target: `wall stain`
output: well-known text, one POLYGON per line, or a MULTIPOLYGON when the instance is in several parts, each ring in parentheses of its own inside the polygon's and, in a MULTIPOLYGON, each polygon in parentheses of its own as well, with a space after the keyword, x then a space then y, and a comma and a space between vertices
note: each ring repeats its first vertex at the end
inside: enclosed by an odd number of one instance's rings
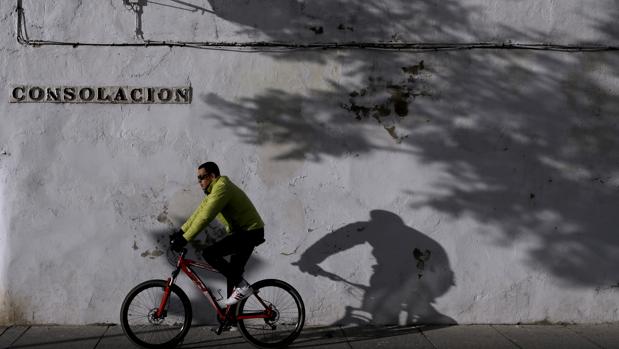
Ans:
POLYGON ((609 176, 604 177, 602 176, 597 176, 591 179, 592 182, 596 182, 600 184, 604 184, 611 180, 612 178, 609 176))
POLYGON ((398 135, 394 124, 384 125, 386 118, 394 114, 398 118, 402 118, 407 117, 410 113, 409 106, 416 97, 423 96, 430 96, 430 93, 421 86, 420 75, 425 69, 424 61, 420 61, 418 64, 402 67, 401 72, 404 76, 397 82, 388 81, 384 78, 379 76, 369 76, 367 85, 361 89, 350 92, 349 95, 348 103, 342 103, 341 107, 354 115, 356 120, 363 120, 371 117, 384 127, 391 137, 399 143, 406 137, 398 135))
POLYGON ((417 248, 415 248, 413 252, 414 259, 417 260, 416 268, 417 267, 418 278, 421 279, 423 275, 425 267, 425 262, 426 262, 430 259, 431 255, 431 251, 427 249, 423 252, 417 248))
POLYGON ((291 252, 280 252, 280 254, 286 256, 290 256, 296 254, 300 246, 298 246, 291 252))
POLYGON ((354 28, 350 26, 346 26, 343 24, 339 24, 337 28, 339 30, 343 30, 341 31, 345 30, 352 31, 350 32, 354 31, 354 28))
POLYGON ((401 143, 402 141, 408 137, 408 135, 401 136, 400 137, 396 131, 396 126, 394 125, 390 127, 384 126, 384 127, 392 138, 395 139, 397 143, 401 143))
POLYGON ((569 324, 569 323, 558 321, 560 322, 552 321, 548 318, 544 318, 544 319, 536 321, 530 322, 519 322, 516 324, 521 325, 540 325, 544 326, 555 325, 560 325, 564 326, 569 324))
POLYGON ((324 33, 324 28, 321 26, 313 26, 308 28, 315 33, 313 34, 320 35, 324 33))
POLYGON ((595 291, 598 293, 602 292, 600 291, 605 291, 609 290, 618 289, 619 287, 619 282, 615 283, 617 284, 613 284, 609 286, 599 286, 595 288, 595 291))
POLYGON ((137 246, 137 242, 134 240, 132 248, 134 249, 132 250, 138 250, 139 247, 137 246))
POLYGON ((141 257, 146 258, 154 259, 164 254, 164 252, 157 247, 155 247, 155 249, 153 251, 149 250, 147 250, 142 253, 141 252, 141 257))
POLYGON ((168 205, 166 204, 164 204, 163 211, 157 216, 156 220, 161 223, 167 223, 169 222, 168 213, 168 205))
POLYGON ((0 307, 2 310, 0 313, 0 324, 5 325, 26 325, 30 323, 26 314, 26 309, 29 302, 21 297, 17 297, 13 296, 9 290, 0 295, 0 307))

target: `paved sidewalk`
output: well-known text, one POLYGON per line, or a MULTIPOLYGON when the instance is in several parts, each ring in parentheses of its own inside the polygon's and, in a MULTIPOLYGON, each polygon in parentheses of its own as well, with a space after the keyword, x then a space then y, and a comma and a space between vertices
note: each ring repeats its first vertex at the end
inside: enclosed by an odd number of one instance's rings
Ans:
MULTIPOLYGON (((560 348, 564 349, 579 348, 619 348, 619 324, 602 324, 598 325, 467 325, 440 327, 325 327, 311 327, 306 329, 291 347, 296 348, 339 348, 346 349, 355 348, 456 348, 460 349, 473 348, 560 348)), ((13 326, 0 328, 0 348, 75 348, 118 349, 135 347, 124 337, 120 326, 13 326)), ((238 332, 229 332, 217 337, 208 326, 193 326, 190 331, 181 348, 252 348, 241 336, 238 332)))

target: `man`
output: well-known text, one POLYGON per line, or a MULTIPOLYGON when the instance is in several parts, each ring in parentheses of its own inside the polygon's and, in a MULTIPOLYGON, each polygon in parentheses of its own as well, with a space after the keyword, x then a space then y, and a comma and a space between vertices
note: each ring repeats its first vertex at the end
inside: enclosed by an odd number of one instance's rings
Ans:
POLYGON ((254 247, 264 242, 264 223, 254 206, 245 193, 225 176, 221 176, 218 166, 213 162, 206 162, 198 167, 198 180, 201 187, 207 196, 203 200, 200 205, 183 225, 181 229, 171 236, 171 248, 178 252, 199 233, 216 217, 226 228, 228 235, 214 244, 204 249, 203 254, 205 260, 227 278, 229 298, 225 301, 225 305, 233 305, 252 294, 253 291, 249 285, 242 277, 245 265, 250 257, 254 247), (229 262, 223 258, 228 255, 232 256, 229 262))

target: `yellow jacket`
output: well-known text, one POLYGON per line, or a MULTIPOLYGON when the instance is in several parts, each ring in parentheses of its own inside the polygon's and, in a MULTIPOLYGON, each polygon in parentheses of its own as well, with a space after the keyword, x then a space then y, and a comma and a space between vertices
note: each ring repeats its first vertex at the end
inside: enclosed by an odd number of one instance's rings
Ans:
POLYGON ((225 226, 228 233, 239 230, 244 230, 244 231, 263 228, 264 224, 260 216, 254 206, 245 193, 225 176, 220 176, 212 181, 207 190, 208 194, 187 221, 182 225, 183 235, 186 240, 190 241, 210 223, 215 217, 225 226))

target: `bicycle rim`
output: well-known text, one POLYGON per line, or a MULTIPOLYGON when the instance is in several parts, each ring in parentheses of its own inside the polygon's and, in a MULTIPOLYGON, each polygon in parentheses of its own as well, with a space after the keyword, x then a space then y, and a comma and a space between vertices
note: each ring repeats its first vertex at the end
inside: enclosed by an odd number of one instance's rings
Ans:
POLYGON ((303 302, 297 291, 285 282, 278 280, 263 280, 252 286, 255 293, 240 303, 237 315, 249 315, 265 311, 264 305, 259 301, 258 297, 268 306, 273 308, 274 316, 269 319, 260 318, 239 320, 239 329, 244 337, 251 343, 260 348, 279 348, 292 343, 300 333, 304 325, 305 313, 303 302))
POLYGON ((123 329, 128 337, 135 343, 146 348, 168 348, 180 342, 189 329, 191 321, 191 309, 189 301, 185 294, 176 286, 172 287, 169 298, 166 317, 156 318, 155 314, 163 298, 166 282, 162 280, 152 280, 139 285, 128 294, 122 308, 121 317, 123 329))

